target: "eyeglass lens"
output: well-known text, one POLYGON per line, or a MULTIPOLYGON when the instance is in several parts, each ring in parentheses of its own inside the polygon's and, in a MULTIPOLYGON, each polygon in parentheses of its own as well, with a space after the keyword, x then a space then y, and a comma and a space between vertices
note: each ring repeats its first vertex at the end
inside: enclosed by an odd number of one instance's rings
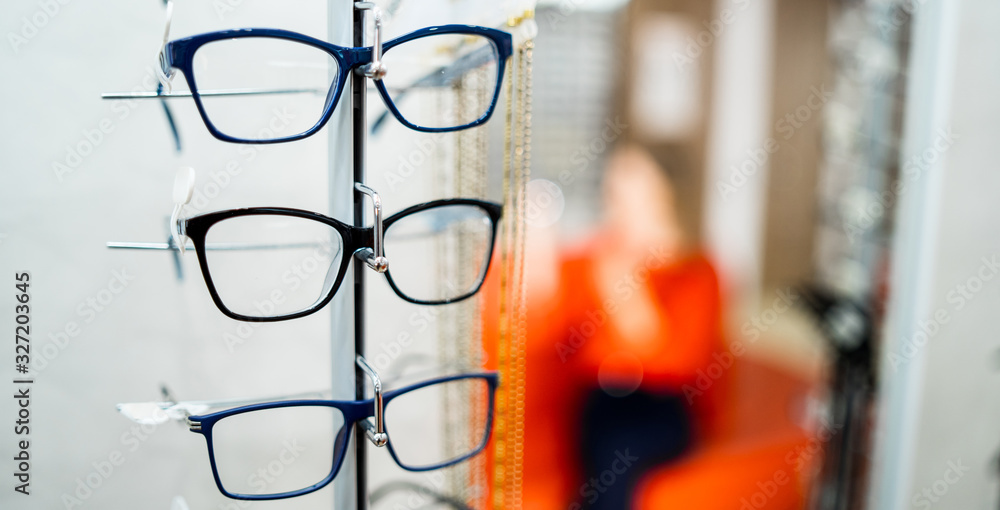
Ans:
POLYGON ((390 443, 400 464, 411 469, 431 468, 462 458, 476 451, 487 438, 490 403, 489 387, 486 380, 481 378, 466 378, 428 386, 402 394, 389 401, 385 407, 385 424, 390 443))
POLYGON ((216 422, 212 429, 212 446, 216 469, 223 488, 231 494, 256 495, 279 494, 311 487, 327 478, 333 469, 335 452, 339 452, 346 435, 343 415, 339 409, 323 406, 296 406, 260 410, 228 416, 216 422))
POLYGON ((390 225, 385 232, 384 251, 390 261, 389 274, 399 291, 410 299, 425 302, 437 302, 450 300, 469 294, 483 281, 490 256, 493 230, 492 221, 486 211, 479 207, 470 205, 455 205, 429 209, 404 217, 390 225))
POLYGON ((342 263, 343 251, 343 240, 338 230, 321 222, 299 217, 267 214, 239 216, 216 222, 208 231, 205 238, 205 258, 214 287, 225 307, 238 314, 251 317, 268 317, 288 315, 311 308, 329 294, 342 263))
MULTIPOLYGON (((336 407, 304 405, 258 410, 228 416, 216 422, 212 429, 212 452, 220 482, 228 493, 247 495, 271 495, 303 490, 324 481, 340 461, 336 456, 342 453, 348 430, 342 413, 336 407)), ((385 405, 385 418, 390 444, 402 466, 412 469, 435 468, 478 452, 487 439, 491 404, 489 384, 485 378, 473 377, 435 384, 398 395, 385 405)))
MULTIPOLYGON (((234 313, 250 317, 272 317, 289 315, 313 308, 334 290, 344 254, 343 240, 338 231, 327 224, 311 219, 285 215, 262 214, 229 217, 212 225, 205 236, 205 259, 211 281, 223 305, 234 313)), ((482 283, 490 259, 493 234, 492 219, 483 208, 471 205, 444 205, 408 214, 386 227, 384 249, 390 263, 389 275, 399 292, 411 300, 434 303, 453 300, 470 294, 482 283)))
POLYGON ((249 140, 269 140, 298 135, 310 130, 320 121, 328 103, 332 100, 333 88, 337 80, 339 69, 335 58, 319 48, 283 39, 260 37, 244 37, 210 42, 198 48, 193 57, 193 76, 206 116, 218 131, 232 137, 249 140))
MULTIPOLYGON (((241 37, 210 42, 198 47, 193 58, 193 77, 207 118, 218 131, 231 137, 249 140, 274 140, 303 134, 314 127, 332 103, 340 70, 335 58, 319 48, 290 40, 266 37, 241 37)), ((475 122, 485 115, 498 79, 498 53, 491 40, 483 36, 460 34, 439 34, 408 41, 386 50, 383 60, 389 70, 382 83, 401 117, 414 126, 426 128, 454 128, 475 122)))
POLYGON ((415 39, 391 48, 385 52, 382 59, 388 70, 382 81, 391 100, 402 117, 415 126, 427 128, 447 128, 470 124, 484 116, 497 83, 499 58, 496 49, 490 40, 482 36, 463 34, 439 34, 415 39))

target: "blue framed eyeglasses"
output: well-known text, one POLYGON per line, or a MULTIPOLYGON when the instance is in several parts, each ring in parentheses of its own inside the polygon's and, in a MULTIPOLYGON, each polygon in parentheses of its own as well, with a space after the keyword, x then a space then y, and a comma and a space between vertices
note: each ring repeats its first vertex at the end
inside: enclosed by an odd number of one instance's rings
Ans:
POLYGON ((494 112, 499 96, 506 62, 512 52, 512 35, 497 29, 466 25, 446 25, 425 28, 382 43, 378 20, 374 47, 341 47, 298 33, 278 29, 254 28, 218 31, 166 42, 160 54, 160 70, 168 81, 178 69, 184 74, 190 93, 158 93, 162 96, 190 95, 212 136, 227 142, 258 144, 288 142, 311 136, 328 122, 352 70, 369 75, 388 109, 400 122, 411 129, 427 132, 450 132, 484 124, 494 112), (469 108, 466 97, 491 97, 478 108, 469 108))
MULTIPOLYGON (((271 500, 300 496, 322 489, 335 478, 347 453, 350 436, 355 424, 361 425, 375 446, 387 446, 391 456, 401 468, 411 471, 430 471, 461 463, 485 450, 492 430, 495 392, 500 380, 496 372, 487 372, 436 378, 383 393, 376 376, 376 397, 358 401, 318 400, 292 400, 249 405, 187 418, 190 430, 205 437, 212 471, 218 489, 227 497, 245 500, 271 500), (464 406, 473 425, 461 434, 440 434, 446 425, 445 411, 449 403, 464 406)), ((358 363, 370 369, 362 359, 358 363)))

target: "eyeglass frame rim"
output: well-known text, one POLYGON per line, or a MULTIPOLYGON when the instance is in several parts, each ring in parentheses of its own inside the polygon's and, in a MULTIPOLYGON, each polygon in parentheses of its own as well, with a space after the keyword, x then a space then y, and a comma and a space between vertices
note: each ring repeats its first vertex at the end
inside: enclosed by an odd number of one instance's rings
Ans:
MULTIPOLYGON (((231 499, 248 500, 268 500, 283 499, 305 495, 322 489, 334 479, 342 466, 353 430, 362 420, 374 416, 374 398, 350 401, 316 399, 292 400, 252 404, 207 414, 187 417, 189 431, 205 436, 214 480, 220 492, 231 499), (323 480, 305 488, 281 493, 256 495, 252 494, 231 493, 223 487, 216 463, 212 435, 212 430, 217 422, 227 417, 250 412, 286 407, 332 407, 338 409, 344 417, 344 423, 340 430, 347 431, 339 451, 335 451, 330 473, 323 480)), ((407 471, 422 472, 440 469, 463 462, 483 452, 492 435, 496 401, 495 396, 499 383, 499 372, 490 371, 459 374, 426 380, 394 390, 386 391, 383 395, 384 408, 388 408, 389 403, 398 396, 430 386, 466 379, 483 379, 487 381, 489 392, 489 403, 484 435, 479 445, 466 454, 444 462, 423 467, 407 466, 401 462, 394 448, 388 424, 386 430, 389 439, 386 445, 395 463, 407 471)))
MULTIPOLYGON (((347 47, 336 45, 299 33, 281 29, 259 28, 245 28, 209 32, 170 41, 164 47, 162 54, 165 60, 160 64, 167 69, 174 68, 180 70, 183 74, 200 115, 211 134, 216 138, 227 142, 249 144, 265 144, 291 142, 311 136, 324 127, 331 117, 337 105, 347 80, 355 68, 371 62, 373 47, 347 47), (259 140, 233 137, 219 131, 209 118, 202 102, 193 71, 194 55, 201 46, 214 41, 249 37, 259 37, 289 40, 317 48, 333 56, 338 65, 337 81, 331 84, 337 88, 316 125, 301 133, 281 138, 259 140)), ((430 128, 415 125, 404 119, 379 78, 373 81, 385 105, 402 124, 416 131, 438 133, 458 131, 482 125, 490 119, 499 100, 506 64, 513 51, 512 34, 497 29, 472 25, 451 24, 423 28, 385 42, 382 46, 383 53, 400 44, 432 35, 445 34, 465 34, 482 36, 490 40, 497 52, 497 77, 490 106, 480 118, 471 123, 445 128, 430 128)))
MULTIPOLYGON (((373 245, 373 227, 356 227, 316 212, 292 208, 274 207, 255 207, 225 210, 207 213, 181 220, 183 231, 194 245, 202 275, 214 303, 223 314, 233 319, 248 322, 275 322, 294 319, 313 314, 328 304, 337 293, 352 259, 362 250, 373 245), (340 266, 337 276, 327 295, 310 307, 291 314, 261 317, 243 315, 231 310, 225 305, 214 284, 209 267, 205 239, 209 230, 218 222, 231 218, 255 215, 276 215, 297 217, 322 223, 337 230, 343 242, 340 266)), ((392 279, 391 268, 383 273, 394 292, 404 301, 422 305, 444 305, 464 300, 478 293, 484 283, 492 262, 503 206, 498 203, 469 198, 454 198, 425 202, 408 207, 390 216, 383 221, 383 231, 387 230, 397 221, 412 214, 436 208, 460 205, 476 206, 485 211, 491 221, 491 233, 488 254, 482 274, 477 283, 469 292, 450 299, 432 301, 415 299, 403 293, 392 279)))

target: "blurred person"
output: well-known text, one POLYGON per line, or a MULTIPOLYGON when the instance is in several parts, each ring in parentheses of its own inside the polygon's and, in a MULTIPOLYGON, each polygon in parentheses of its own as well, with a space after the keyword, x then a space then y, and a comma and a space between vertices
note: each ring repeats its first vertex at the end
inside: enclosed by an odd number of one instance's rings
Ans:
POLYGON ((529 301, 535 299, 534 318, 529 314, 528 386, 525 420, 532 425, 526 429, 526 508, 553 508, 540 502, 532 474, 561 483, 561 508, 630 509, 630 496, 644 472, 684 455, 698 437, 695 412, 684 395, 683 386, 694 383, 698 370, 709 363, 722 344, 719 291, 715 270, 691 244, 678 221, 673 188, 669 177, 648 152, 635 145, 623 145, 610 155, 603 185, 604 221, 583 244, 555 256, 559 277, 545 299, 531 298, 534 283, 529 278, 529 301), (566 476, 552 475, 553 470, 562 470, 566 476))

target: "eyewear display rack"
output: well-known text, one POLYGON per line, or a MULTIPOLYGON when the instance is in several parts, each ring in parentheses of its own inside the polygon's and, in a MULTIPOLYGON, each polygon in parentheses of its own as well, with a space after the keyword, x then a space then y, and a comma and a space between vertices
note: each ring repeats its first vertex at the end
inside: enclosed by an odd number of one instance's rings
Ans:
MULTIPOLYGON (((521 43, 517 43, 505 76, 507 112, 495 119, 504 122, 503 177, 504 226, 501 230, 499 266, 499 306, 496 345, 497 362, 502 381, 497 393, 493 436, 494 448, 485 464, 492 487, 491 494, 474 498, 484 508, 520 508, 520 456, 523 438, 524 360, 524 297, 523 279, 525 190, 530 167, 531 113, 531 69, 532 41, 537 30, 534 20, 534 1, 526 0, 508 8, 517 14, 506 19, 507 29, 521 32, 521 43)), ((355 186, 366 184, 367 120, 367 97, 368 77, 359 69, 350 76, 350 108, 349 119, 341 119, 341 129, 330 129, 330 147, 351 148, 349 167, 345 172, 346 158, 331 159, 331 202, 334 208, 347 177, 351 179, 353 224, 359 227, 365 227, 366 195, 355 186)), ((342 298, 339 319, 335 310, 332 344, 334 391, 343 390, 344 381, 338 379, 338 368, 354 367, 354 398, 364 399, 369 377, 355 361, 366 350, 366 261, 356 259, 352 276, 353 293, 342 298), (353 354, 345 357, 349 346, 336 332, 344 330, 344 319, 353 318, 353 354)), ((334 508, 369 509, 367 433, 359 423, 353 435, 354 463, 345 462, 334 484, 334 508)), ((365 46, 369 17, 375 18, 374 3, 349 0, 330 0, 328 12, 330 35, 350 33, 352 46, 365 46), (349 28, 342 22, 351 19, 349 28)))
MULTIPOLYGON (((356 72, 351 75, 351 103, 352 159, 353 179, 354 183, 366 183, 366 170, 365 163, 367 139, 366 105, 367 79, 363 74, 356 72)), ((355 261, 353 287, 354 323, 354 345, 355 355, 365 355, 365 273, 368 269, 362 261, 355 261)), ((358 510, 368 510, 367 460, 367 443, 364 432, 359 425, 355 433, 355 490, 358 510)), ((360 4, 350 0, 352 15, 352 42, 355 47, 365 46, 366 18, 366 11, 360 4)), ((352 186, 354 225, 361 227, 365 226, 365 195, 352 186)), ((355 398, 363 400, 368 376, 354 363, 355 377, 355 398)))
MULTIPOLYGON (((453 480, 456 488, 475 477, 475 491, 467 491, 459 498, 478 508, 521 508, 520 494, 525 372, 525 318, 524 285, 525 195, 530 165, 532 42, 537 30, 534 20, 534 0, 516 0, 485 10, 487 18, 507 11, 506 27, 517 41, 511 55, 510 38, 504 37, 502 62, 509 62, 505 74, 500 66, 499 79, 488 113, 493 113, 499 93, 504 92, 505 113, 494 117, 502 122, 502 177, 504 221, 497 232, 499 208, 490 217, 494 241, 499 248, 494 269, 493 300, 471 319, 483 326, 468 338, 450 333, 455 342, 470 342, 461 354, 476 368, 499 371, 500 387, 493 376, 492 442, 480 458, 453 480), (474 345, 488 350, 486 360, 469 352, 474 345)), ((349 0, 327 0, 327 39, 356 50, 366 46, 369 20, 375 25, 371 63, 352 69, 350 77, 340 76, 349 86, 349 107, 328 111, 328 173, 329 213, 334 217, 353 216, 353 227, 365 228, 368 200, 372 201, 373 247, 355 253, 354 269, 341 287, 354 289, 332 297, 330 355, 332 398, 339 400, 365 400, 369 380, 375 386, 375 429, 357 421, 348 448, 354 450, 353 462, 348 454, 333 481, 333 508, 367 510, 369 506, 367 440, 380 447, 388 444, 382 419, 381 384, 373 368, 363 359, 366 351, 366 266, 382 274, 389 266, 382 252, 381 198, 367 185, 367 95, 369 78, 379 79, 386 74, 381 62, 381 15, 374 3, 349 0), (350 189, 351 201, 343 195, 350 189)), ((478 127, 477 134, 456 142, 460 149, 452 175, 479 182, 454 182, 458 195, 483 193, 487 171, 485 116, 479 122, 464 127, 478 127)), ((175 179, 172 228, 182 229, 179 214, 191 198, 195 180, 194 169, 188 168, 175 179)), ((173 250, 183 251, 186 240, 178 229, 167 243, 108 243, 110 248, 173 250)), ((186 95, 170 93, 168 84, 172 73, 160 73, 161 87, 154 93, 104 93, 104 99, 157 98, 186 95)), ((168 66, 164 51, 168 45, 173 3, 168 1, 166 27, 158 66, 168 66)), ((243 319, 227 312, 208 283, 218 306, 232 318, 243 319)), ((155 402, 177 408, 180 403, 167 395, 168 402, 155 402)), ((200 423, 188 421, 192 431, 200 432, 200 423)), ((172 116, 163 104, 177 142, 172 116)), ((119 407, 124 414, 145 410, 135 406, 126 411, 119 407)), ((223 489, 216 472, 216 481, 225 496, 235 497, 223 489)), ((193 81, 188 96, 198 98, 193 81)), ((255 143, 251 140, 222 138, 228 141, 255 143)), ((207 271, 202 253, 199 257, 203 271, 207 271)), ((483 271, 476 292, 487 276, 483 271)))
MULTIPOLYGON (((367 77, 360 73, 352 73, 349 82, 350 108, 340 108, 331 121, 329 132, 330 161, 329 178, 331 213, 336 217, 352 216, 354 226, 365 226, 365 195, 355 188, 355 183, 366 183, 366 105, 367 77), (351 189, 351 206, 343 206, 345 185, 351 189)), ((356 260, 342 291, 335 299, 331 323, 331 342, 332 390, 346 399, 351 389, 355 399, 364 399, 368 378, 354 360, 365 352, 365 273, 368 269, 365 261, 356 260), (351 379, 344 374, 354 374, 351 379)), ((334 494, 333 509, 356 508, 360 510, 368 510, 367 449, 366 431, 357 424, 352 436, 354 455, 346 458, 339 474, 333 481, 334 494)), ((365 40, 367 11, 373 5, 350 0, 328 0, 328 33, 332 39, 346 45, 364 46, 365 40)))

